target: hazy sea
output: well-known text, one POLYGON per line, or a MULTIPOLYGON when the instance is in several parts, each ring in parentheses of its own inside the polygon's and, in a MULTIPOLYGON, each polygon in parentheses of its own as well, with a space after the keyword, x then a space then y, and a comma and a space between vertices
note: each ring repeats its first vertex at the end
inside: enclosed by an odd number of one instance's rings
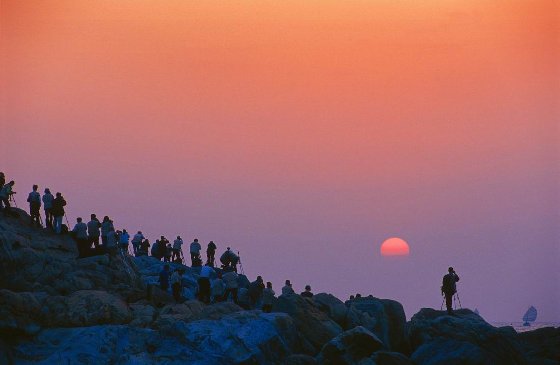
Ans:
POLYGON ((535 322, 528 326, 523 326, 523 322, 491 322, 492 326, 499 327, 510 326, 514 328, 518 332, 522 332, 534 330, 539 328, 548 327, 560 327, 560 322, 535 322))

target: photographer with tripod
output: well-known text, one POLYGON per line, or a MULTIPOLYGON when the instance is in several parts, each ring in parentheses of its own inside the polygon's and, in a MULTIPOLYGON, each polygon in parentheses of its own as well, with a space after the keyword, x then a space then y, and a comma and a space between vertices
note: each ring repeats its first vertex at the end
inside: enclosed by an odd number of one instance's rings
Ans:
POLYGON ((454 270, 453 267, 449 267, 448 272, 443 278, 441 290, 442 294, 445 298, 446 307, 448 315, 453 315, 453 297, 457 291, 456 287, 456 283, 460 280, 459 277, 454 270))

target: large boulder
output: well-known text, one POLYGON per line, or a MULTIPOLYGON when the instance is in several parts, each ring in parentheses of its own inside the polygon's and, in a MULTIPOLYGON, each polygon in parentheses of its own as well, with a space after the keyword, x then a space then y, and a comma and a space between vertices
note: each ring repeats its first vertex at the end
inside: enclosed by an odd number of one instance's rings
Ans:
POLYGON ((383 342, 374 334, 363 327, 359 326, 342 333, 337 336, 324 345, 318 357, 318 363, 326 365, 349 365, 356 364, 362 360, 368 358, 376 351, 384 348, 383 342))
POLYGON ((347 316, 347 322, 350 323, 354 322, 361 323, 380 338, 390 350, 405 353, 409 353, 409 347, 406 332, 406 318, 403 306, 398 302, 393 300, 376 298, 371 296, 358 298, 351 301, 350 306, 350 311, 347 316), (362 312, 361 316, 358 312, 362 312), (367 316, 363 315, 367 312, 367 316))
POLYGON ((300 347, 298 352, 310 355, 314 355, 319 352, 324 344, 342 332, 342 328, 325 313, 318 308, 313 302, 295 294, 290 295, 281 295, 273 306, 273 312, 281 312, 289 314, 292 318, 298 331, 300 338, 298 342, 300 347))
POLYGON ((409 358, 402 354, 397 352, 381 351, 377 351, 369 358, 377 365, 415 365, 409 358))
POLYGON ((467 309, 455 311, 453 317, 444 312, 425 308, 413 316, 409 324, 409 334, 413 352, 410 360, 419 365, 500 365, 507 365, 526 364, 526 359, 522 352, 520 344, 517 339, 517 335, 512 328, 496 328, 487 323, 478 315, 467 309))
POLYGON ((70 296, 52 296, 47 298, 44 304, 46 312, 45 321, 49 327, 72 327, 89 326, 103 324, 122 324, 130 322, 133 317, 129 308, 122 298, 104 291, 92 290, 85 290, 72 293, 70 296))
POLYGON ((524 351, 529 359, 531 364, 560 364, 560 327, 547 327, 524 332, 518 334, 518 339, 521 341, 524 351))
POLYGON ((0 289, 0 332, 6 334, 14 334, 35 335, 41 328, 41 307, 40 303, 32 293, 25 292, 21 293, 17 293, 4 289, 0 289))

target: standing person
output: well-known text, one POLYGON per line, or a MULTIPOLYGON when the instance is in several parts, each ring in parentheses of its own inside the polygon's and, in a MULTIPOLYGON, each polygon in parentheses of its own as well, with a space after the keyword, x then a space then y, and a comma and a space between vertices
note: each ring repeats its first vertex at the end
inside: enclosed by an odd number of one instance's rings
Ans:
POLYGON ((456 287, 456 283, 460 280, 459 277, 454 270, 452 266, 448 268, 448 273, 443 277, 441 290, 443 295, 445 296, 445 300, 447 312, 449 315, 453 315, 452 304, 453 306, 453 295, 457 292, 456 287))
POLYGON ((114 230, 113 222, 112 222, 108 216, 104 216, 103 220, 101 224, 101 235, 102 245, 105 246, 107 245, 107 236, 109 232, 109 231, 114 230))
POLYGON ((215 254, 217 247, 213 241, 210 241, 208 244, 206 252, 207 256, 207 265, 214 267, 215 265, 215 254))
POLYGON ((285 285, 282 289, 282 295, 288 295, 295 294, 294 289, 293 291, 292 285, 289 279, 285 281, 285 285))
POLYGON ((53 228, 52 201, 53 203, 54 197, 51 193, 49 188, 45 188, 43 196, 42 198, 44 211, 45 213, 45 224, 47 228, 53 228))
POLYGON ((181 260, 181 250, 183 242, 183 241, 180 236, 177 236, 173 243, 172 260, 174 262, 180 262, 181 260))
POLYGON ((303 297, 312 298, 313 296, 313 292, 312 294, 310 285, 306 285, 305 287, 305 291, 300 294, 303 297))
POLYGON ((40 216, 41 198, 40 194, 38 191, 38 185, 33 185, 33 191, 29 193, 27 201, 30 205, 31 224, 36 224, 37 226, 41 226, 40 220, 40 216))
POLYGON ((78 258, 80 258, 88 256, 88 250, 89 242, 87 230, 87 225, 82 222, 82 218, 78 216, 77 221, 72 231, 73 236, 76 242, 78 251, 78 258))
POLYGON ((126 229, 123 229, 123 230, 119 236, 119 244, 120 248, 124 253, 128 254, 128 251, 130 236, 126 229))
POLYGON ((95 213, 90 215, 90 220, 87 224, 88 236, 90 244, 90 248, 92 244, 96 248, 98 248, 99 244, 100 232, 101 224, 97 218, 95 213))
POLYGON ((238 294, 238 274, 233 269, 229 267, 229 268, 225 269, 222 277, 226 288, 224 296, 224 300, 228 300, 229 295, 231 294, 234 303, 238 304, 237 292, 238 294))
POLYGON ((5 182, 5 174, 2 172, 0 172, 0 189, 4 186, 5 182))
POLYGON ((262 297, 263 291, 265 287, 263 280, 261 276, 258 276, 256 280, 254 282, 250 283, 248 290, 248 294, 251 302, 251 306, 254 307, 259 305, 262 297))
POLYGON ((211 289, 210 280, 211 276, 215 273, 211 266, 205 265, 201 269, 198 281, 199 293, 199 300, 206 304, 210 304, 211 289))
POLYGON ((161 260, 160 251, 160 240, 156 239, 156 240, 152 246, 151 251, 151 256, 159 260, 161 260))
POLYGON ((54 229, 55 233, 60 234, 62 229, 62 220, 65 214, 64 206, 67 204, 61 193, 57 192, 55 198, 52 203, 52 214, 54 218, 54 229))
POLYGON ((116 254, 118 252, 117 237, 116 233, 113 227, 110 227, 109 230, 106 235, 106 243, 104 246, 107 252, 112 255, 116 254))
POLYGON ((142 242, 145 238, 140 230, 133 236, 132 242, 133 250, 133 252, 135 256, 139 256, 139 250, 142 242))
POLYGON ((164 262, 169 262, 171 261, 172 251, 173 251, 172 247, 170 243, 168 243, 166 247, 164 258, 164 262))
POLYGON ((191 267, 192 266, 201 266, 199 265, 200 259, 200 254, 201 246, 197 239, 193 239, 195 240, 190 244, 191 267))
POLYGON ((167 244, 170 242, 165 238, 166 237, 162 235, 160 238, 160 242, 158 246, 158 250, 159 260, 164 259, 165 262, 165 257, 167 253, 167 244))
POLYGON ((163 269, 160 273, 159 278, 160 288, 166 292, 169 286, 169 265, 165 264, 163 269))
POLYGON ((175 299, 178 304, 182 301, 181 289, 183 270, 184 269, 180 268, 176 270, 175 270, 171 276, 170 283, 171 281, 172 292, 175 299))
POLYGON ((149 252, 150 243, 148 239, 144 239, 140 245, 139 254, 139 256, 148 256, 149 252))
POLYGON ((263 291, 262 298, 263 304, 262 308, 263 312, 267 313, 271 313, 272 306, 275 300, 276 299, 274 290, 272 288, 272 284, 271 282, 267 282, 266 287, 263 291))
POLYGON ((230 247, 227 247, 227 250, 221 255, 220 259, 223 268, 230 267, 235 271, 237 272, 237 264, 239 260, 239 256, 237 256, 233 251, 232 252, 230 247))
POLYGON ((9 202, 13 194, 15 194, 12 189, 15 184, 15 181, 11 181, 6 184, 4 184, 0 190, 0 209, 3 203, 4 207, 4 213, 7 214, 10 212, 11 207, 10 202, 9 202))
POLYGON ((213 280, 212 279, 211 287, 212 303, 221 302, 223 299, 225 291, 225 285, 222 279, 222 273, 218 271, 217 278, 213 280))

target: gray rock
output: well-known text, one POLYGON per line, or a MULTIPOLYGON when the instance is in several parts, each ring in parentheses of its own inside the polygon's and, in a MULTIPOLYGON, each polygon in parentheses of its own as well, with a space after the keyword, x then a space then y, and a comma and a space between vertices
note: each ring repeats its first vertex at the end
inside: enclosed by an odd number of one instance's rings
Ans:
POLYGON ((414 363, 407 357, 401 353, 384 351, 376 351, 371 357, 375 364, 380 365, 414 365, 414 363))
POLYGON ((363 327, 359 326, 350 330, 343 332, 324 345, 317 359, 319 363, 327 365, 348 365, 355 364, 370 357, 374 352, 379 350, 384 349, 385 345, 377 336, 363 327))

